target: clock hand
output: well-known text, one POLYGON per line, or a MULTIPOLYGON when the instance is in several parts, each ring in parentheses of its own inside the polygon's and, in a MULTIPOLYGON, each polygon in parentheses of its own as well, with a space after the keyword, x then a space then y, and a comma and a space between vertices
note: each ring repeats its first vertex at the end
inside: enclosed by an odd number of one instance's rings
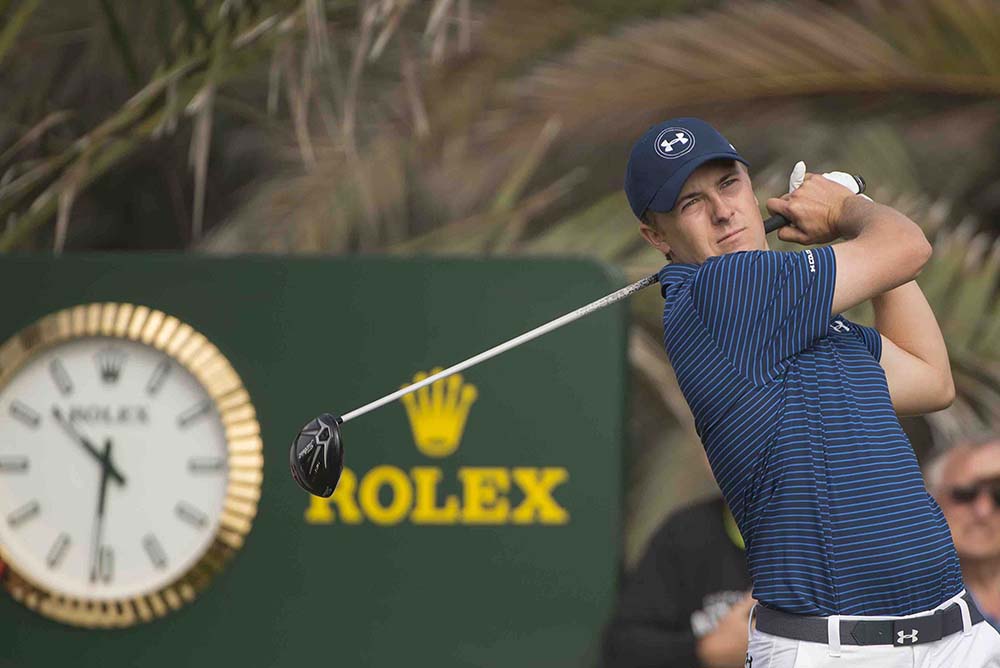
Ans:
POLYGON ((111 451, 112 445, 110 439, 106 439, 103 451, 100 456, 102 467, 98 496, 98 501, 92 538, 92 557, 90 579, 92 583, 97 581, 100 569, 102 548, 101 541, 109 477, 112 469, 111 458, 111 451))
POLYGON ((126 481, 124 477, 113 464, 109 460, 105 460, 94 445, 87 439, 80 434, 75 428, 62 414, 58 407, 53 406, 52 411, 53 416, 59 424, 73 440, 82 445, 88 453, 102 464, 102 467, 108 467, 111 476, 119 485, 124 486, 126 481))

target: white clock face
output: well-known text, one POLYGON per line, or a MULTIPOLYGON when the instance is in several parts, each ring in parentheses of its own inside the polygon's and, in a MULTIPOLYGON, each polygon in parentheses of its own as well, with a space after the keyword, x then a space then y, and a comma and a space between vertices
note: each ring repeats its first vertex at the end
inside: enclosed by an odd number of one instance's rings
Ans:
POLYGON ((56 345, 31 358, 0 391, 0 546, 26 577, 67 596, 104 600, 140 596, 164 587, 187 571, 211 545, 222 514, 228 475, 226 435, 218 411, 204 388, 185 368, 163 352, 134 341, 110 337, 88 337, 56 345))

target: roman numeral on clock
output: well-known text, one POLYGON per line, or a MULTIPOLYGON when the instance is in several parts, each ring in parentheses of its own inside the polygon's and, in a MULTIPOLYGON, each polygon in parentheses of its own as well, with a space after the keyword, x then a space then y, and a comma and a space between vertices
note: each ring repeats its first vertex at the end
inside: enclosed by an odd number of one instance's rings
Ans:
POLYGON ((163 385, 171 369, 171 364, 169 359, 163 359, 156 367, 146 386, 146 391, 150 396, 157 394, 160 389, 163 385))
POLYGON ((196 404, 179 415, 177 419, 178 426, 182 428, 189 426, 196 419, 206 414, 212 409, 213 403, 211 400, 205 400, 196 404))
POLYGON ((49 368, 50 374, 59 390, 64 395, 69 395, 73 390, 73 383, 61 360, 55 359, 50 363, 49 368))
POLYGON ((31 428, 38 428, 41 418, 40 414, 19 400, 14 400, 10 405, 9 411, 12 417, 16 419, 23 424, 31 428))
POLYGON ((15 528, 38 515, 40 511, 40 505, 37 500, 33 500, 8 514, 7 519, 8 525, 15 528))
POLYGON ((180 519, 194 527, 201 529, 205 527, 208 522, 208 518, 202 511, 183 501, 176 504, 175 513, 180 519))
POLYGON ((105 545, 100 547, 98 562, 98 578, 108 585, 113 579, 114 563, 114 552, 111 546, 105 545))
POLYGON ((25 456, 8 456, 4 457, 0 457, 0 473, 20 473, 27 472, 29 465, 29 459, 25 456))
POLYGON ((64 532, 59 534, 55 541, 51 547, 46 558, 46 563, 50 569, 56 568, 61 562, 67 552, 71 542, 69 535, 64 532))
POLYGON ((142 545, 154 567, 161 570, 167 566, 167 558, 164 549, 154 534, 147 534, 142 540, 142 545))
POLYGON ((188 460, 188 470, 192 473, 214 473, 223 471, 225 464, 225 459, 221 457, 193 457, 188 460))

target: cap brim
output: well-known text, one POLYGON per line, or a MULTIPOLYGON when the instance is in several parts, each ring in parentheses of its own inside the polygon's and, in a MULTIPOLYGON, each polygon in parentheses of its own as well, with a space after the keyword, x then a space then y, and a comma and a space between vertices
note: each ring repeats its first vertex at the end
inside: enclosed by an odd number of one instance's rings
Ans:
POLYGON ((707 162, 714 160, 725 159, 741 162, 745 165, 749 166, 748 162, 739 155, 732 152, 718 152, 698 156, 682 166, 661 186, 650 201, 646 208, 655 212, 665 213, 670 211, 674 208, 678 196, 685 182, 696 169, 707 162))

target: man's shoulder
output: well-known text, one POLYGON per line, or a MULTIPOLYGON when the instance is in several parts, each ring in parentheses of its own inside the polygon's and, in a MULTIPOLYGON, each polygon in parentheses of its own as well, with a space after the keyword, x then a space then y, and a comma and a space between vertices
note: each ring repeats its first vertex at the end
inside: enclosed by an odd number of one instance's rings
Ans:
POLYGON ((774 267, 779 267, 788 262, 803 259, 808 262, 811 257, 815 261, 814 253, 826 246, 813 249, 804 249, 799 251, 781 250, 754 250, 738 251, 708 258, 698 268, 697 274, 701 276, 719 271, 744 270, 763 270, 774 267))
POLYGON ((833 251, 831 246, 821 246, 798 251, 776 250, 760 250, 740 251, 707 258, 702 264, 673 263, 665 266, 659 272, 661 292, 666 299, 670 292, 686 288, 701 298, 705 298, 736 290, 755 290, 774 281, 784 281, 790 274, 808 275, 832 265, 833 251))
POLYGON ((710 257, 700 264, 686 263, 673 263, 665 265, 659 272, 660 282, 665 287, 686 282, 696 281, 721 272, 736 269, 750 269, 775 264, 779 264, 801 253, 792 251, 762 250, 750 250, 730 253, 710 257))

